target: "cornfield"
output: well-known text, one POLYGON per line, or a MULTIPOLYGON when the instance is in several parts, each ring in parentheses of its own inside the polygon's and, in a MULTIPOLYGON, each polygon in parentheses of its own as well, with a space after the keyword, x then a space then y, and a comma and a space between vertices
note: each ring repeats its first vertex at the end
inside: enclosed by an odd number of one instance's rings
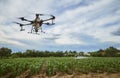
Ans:
POLYGON ((22 58, 6 59, 0 59, 0 76, 3 76, 9 73, 11 73, 11 77, 15 77, 18 76, 27 70, 30 70, 29 75, 30 76, 41 73, 42 69, 43 71, 43 67, 45 68, 45 72, 43 73, 45 73, 49 76, 57 75, 55 74, 58 72, 60 72, 64 74, 82 73, 91 73, 89 72, 96 73, 102 73, 106 72, 111 73, 119 73, 120 71, 120 58, 118 57, 97 57, 92 58, 92 57, 81 59, 76 59, 72 57, 50 57, 46 58, 22 58))

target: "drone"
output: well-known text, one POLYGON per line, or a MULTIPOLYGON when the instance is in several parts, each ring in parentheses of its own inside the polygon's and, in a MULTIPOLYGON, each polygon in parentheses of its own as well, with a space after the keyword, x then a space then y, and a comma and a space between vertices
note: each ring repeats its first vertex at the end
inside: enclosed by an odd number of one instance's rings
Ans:
POLYGON ((17 18, 21 20, 21 21, 25 21, 30 23, 25 24, 17 22, 13 22, 17 24, 21 27, 20 31, 24 31, 25 29, 22 28, 25 26, 32 25, 31 31, 27 33, 33 33, 34 31, 37 35, 40 29, 40 32, 46 33, 42 30, 42 26, 43 24, 50 25, 54 25, 55 23, 54 24, 55 16, 51 15, 43 14, 35 14, 36 17, 35 18, 33 21, 23 18, 25 17, 21 17, 17 18), (39 16, 50 16, 50 18, 44 20, 39 18, 41 17, 39 16))

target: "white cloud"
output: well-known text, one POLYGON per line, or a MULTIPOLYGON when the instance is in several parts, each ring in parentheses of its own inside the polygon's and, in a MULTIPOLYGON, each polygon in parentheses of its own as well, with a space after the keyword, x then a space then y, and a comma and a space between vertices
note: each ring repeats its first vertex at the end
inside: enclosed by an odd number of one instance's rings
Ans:
POLYGON ((63 38, 56 39, 55 41, 57 44, 64 45, 76 45, 76 44, 80 45, 84 45, 86 43, 84 43, 78 39, 74 38, 67 37, 63 37, 63 38))
MULTIPOLYGON (((82 7, 78 7, 78 8, 65 11, 62 15, 58 17, 59 19, 58 21, 64 24, 60 26, 60 25, 54 28, 54 32, 65 34, 67 38, 68 36, 68 39, 70 34, 74 36, 75 33, 77 33, 81 34, 77 36, 75 36, 75 38, 79 38, 79 36, 82 35, 83 32, 84 34, 93 36, 93 38, 96 38, 100 40, 100 42, 102 41, 106 42, 110 41, 113 42, 118 43, 119 38, 120 37, 111 35, 111 32, 108 32, 112 30, 112 28, 107 28, 103 27, 107 24, 110 24, 115 22, 119 20, 120 20, 120 16, 118 15, 114 15, 114 9, 118 8, 120 6, 112 6, 116 4, 112 3, 115 1, 113 0, 105 0, 107 1, 102 0, 100 1, 99 1, 91 5, 82 7), (97 18, 92 18, 95 17, 97 18), (89 20, 90 19, 92 20, 89 20)), ((114 27, 117 25, 113 25, 114 30, 118 28, 114 27)), ((63 38, 65 37, 62 37, 61 41, 66 39, 63 38)), ((78 40, 81 42, 83 42, 80 39, 78 40)), ((68 41, 70 41, 69 38, 68 41)), ((66 42, 67 44, 67 41, 66 42)), ((73 42, 74 44, 74 41, 73 42)), ((65 42, 64 43, 65 45, 65 42)))
MULTIPOLYGON (((86 18, 86 17, 83 17, 83 16, 87 16, 87 18, 89 18, 89 16, 88 15, 91 15, 91 13, 96 14, 99 12, 99 10, 101 11, 101 10, 104 10, 105 11, 104 9, 108 8, 110 6, 110 3, 115 0, 100 0, 100 1, 95 2, 87 6, 82 7, 81 6, 75 9, 67 10, 61 16, 59 16, 59 18, 60 20, 59 21, 63 21, 64 22, 64 21, 67 22, 67 21, 71 21, 72 20, 76 21, 76 18, 77 20, 79 19, 80 20, 80 17, 81 19, 83 18, 86 18), (108 5, 109 5, 109 6, 108 5), (82 17, 82 18, 81 17, 82 17), (62 19, 62 20, 61 20, 62 19)), ((91 18, 92 18, 92 17, 91 18)))
POLYGON ((62 0, 60 1, 56 1, 56 4, 58 5, 54 5, 58 8, 61 8, 59 7, 64 8, 71 7, 69 6, 80 4, 78 3, 82 2, 82 0, 62 0))
POLYGON ((27 44, 22 43, 19 41, 14 40, 10 39, 10 38, 14 37, 13 38, 15 37, 13 36, 9 38, 10 37, 9 36, 2 32, 0 32, 1 38, 0 39, 0 43, 3 44, 8 44, 20 46, 25 46, 27 44))
MULTIPOLYGON (((2 42, 15 45, 31 47, 31 48, 34 47, 35 48, 39 46, 52 45, 56 46, 57 45, 86 45, 87 43, 83 40, 81 38, 82 35, 87 35, 98 40, 97 42, 100 43, 108 42, 119 43, 120 37, 120 36, 115 36, 110 33, 116 30, 120 27, 119 25, 115 25, 118 20, 119 22, 120 18, 120 15, 119 10, 120 6, 119 5, 120 1, 118 0, 96 0, 91 3, 92 2, 88 2, 88 5, 81 6, 80 4, 78 7, 78 5, 79 3, 85 1, 83 0, 64 0, 60 1, 52 0, 45 1, 45 0, 8 0, 10 1, 1 2, 0 8, 1 12, 0 15, 0 36, 1 34, 0 42, 2 42), (45 28, 45 32, 46 30, 47 34, 41 34, 38 36, 39 35, 30 34, 26 33, 31 29, 28 27, 26 27, 26 31, 24 32, 19 32, 19 29, 20 27, 14 24, 7 25, 8 22, 16 20, 16 17, 22 16, 26 16, 27 17, 33 15, 32 17, 35 15, 31 13, 36 13, 55 14, 56 10, 59 12, 59 10, 60 8, 62 12, 58 14, 60 15, 58 16, 56 16, 56 21, 55 19, 56 25, 52 26, 54 27, 45 28), (57 34, 62 34, 57 37, 58 36, 53 36, 57 34), (69 6, 72 6, 74 5, 74 9, 69 6), (108 24, 108 27, 106 26, 107 27, 104 26, 108 24), (32 43, 34 44, 32 45, 28 45, 32 43), (25 43, 23 42, 28 41, 25 43), (76 8, 75 5, 76 5, 77 5, 76 8), (27 15, 30 14, 32 15, 27 15), (68 6, 68 10, 67 8, 68 6), (48 41, 47 39, 48 37, 48 41)), ((84 0, 86 1, 88 0, 84 0)))

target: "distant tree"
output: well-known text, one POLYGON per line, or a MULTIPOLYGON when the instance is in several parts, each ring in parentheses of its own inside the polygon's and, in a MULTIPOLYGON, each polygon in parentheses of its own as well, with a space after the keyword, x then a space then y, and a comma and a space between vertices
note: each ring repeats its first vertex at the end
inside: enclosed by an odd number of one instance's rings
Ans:
POLYGON ((112 47, 110 47, 104 50, 101 49, 95 52, 90 52, 90 55, 96 57, 114 57, 118 56, 116 57, 120 56, 120 50, 117 50, 119 49, 112 47))
POLYGON ((24 56, 27 57, 36 57, 37 55, 37 54, 36 50, 28 50, 30 49, 26 50, 26 52, 24 52, 24 56))
POLYGON ((117 55, 119 51, 119 50, 111 46, 112 47, 110 47, 105 50, 106 56, 110 57, 114 56, 118 56, 117 55))
POLYGON ((84 52, 79 52, 79 56, 84 56, 84 52))
POLYGON ((97 51, 97 55, 98 57, 102 57, 106 56, 106 54, 104 50, 102 49, 101 49, 97 51))
POLYGON ((68 56, 73 57, 77 55, 76 53, 78 52, 74 51, 70 51, 72 50, 68 51, 68 56))
POLYGON ((12 50, 8 48, 3 47, 1 48, 0 49, 0 56, 1 58, 10 56, 10 55, 12 51, 12 50))
POLYGON ((89 52, 90 56, 97 57, 98 57, 98 52, 89 52))
POLYGON ((76 51, 73 51, 73 56, 77 57, 76 56, 78 55, 76 51))
POLYGON ((64 55, 65 54, 61 51, 57 51, 59 52, 55 52, 55 56, 58 57, 63 57, 64 55))
POLYGON ((11 54, 10 58, 18 58, 20 57, 16 55, 18 54, 14 53, 12 54, 11 54))
POLYGON ((64 56, 67 57, 69 56, 69 54, 67 50, 64 52, 64 56))
POLYGON ((24 57, 23 53, 21 52, 15 52, 17 53, 12 53, 12 57, 24 57))

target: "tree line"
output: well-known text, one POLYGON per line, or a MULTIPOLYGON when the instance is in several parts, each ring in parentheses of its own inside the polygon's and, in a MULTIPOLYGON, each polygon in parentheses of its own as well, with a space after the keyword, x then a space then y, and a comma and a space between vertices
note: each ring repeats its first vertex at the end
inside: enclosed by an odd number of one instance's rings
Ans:
POLYGON ((105 50, 101 49, 100 50, 93 52, 89 52, 91 56, 98 57, 120 57, 120 50, 116 48, 111 46, 111 47, 104 49, 105 50))
POLYGON ((12 52, 12 50, 8 48, 4 47, 0 48, 0 58, 4 58, 11 57, 15 58, 20 57, 72 57, 81 56, 85 56, 100 57, 120 57, 120 50, 114 47, 110 47, 103 50, 104 49, 97 50, 99 51, 91 52, 86 52, 88 53, 84 52, 70 51, 55 51, 57 52, 53 51, 55 52, 51 51, 45 51, 33 50, 29 50, 29 49, 24 52, 12 52))

